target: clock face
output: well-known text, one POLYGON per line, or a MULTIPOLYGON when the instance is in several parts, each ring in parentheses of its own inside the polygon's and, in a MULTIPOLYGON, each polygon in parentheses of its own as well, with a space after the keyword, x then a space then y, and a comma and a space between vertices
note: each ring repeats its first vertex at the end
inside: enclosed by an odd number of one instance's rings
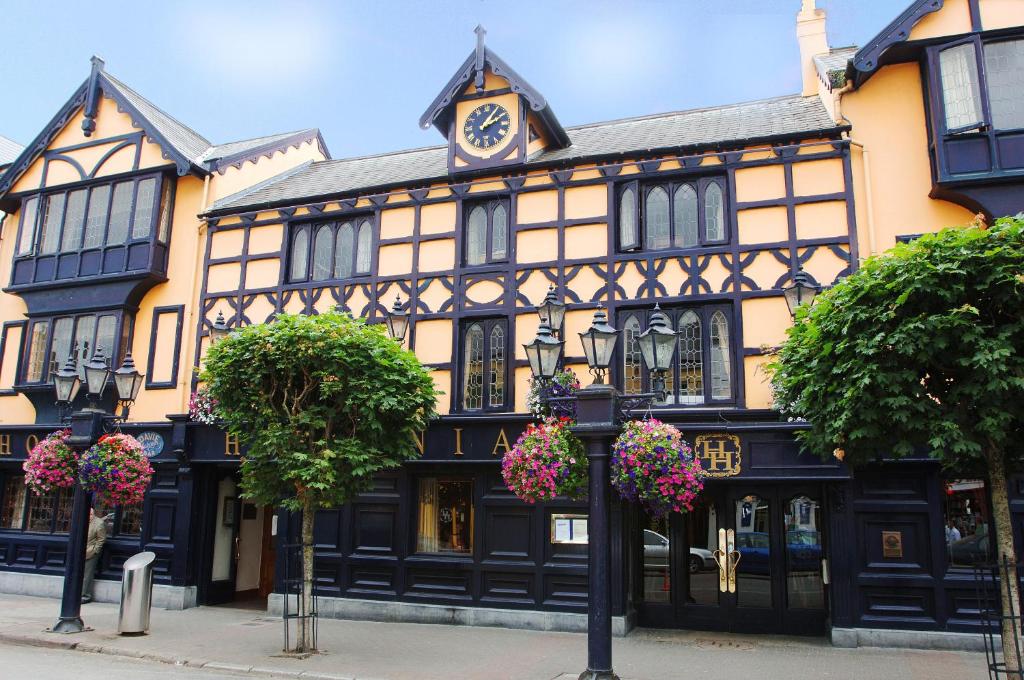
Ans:
POLYGON ((469 144, 478 149, 488 149, 498 144, 506 138, 510 129, 510 113, 505 107, 492 103, 486 103, 476 108, 467 116, 463 125, 464 137, 469 144))

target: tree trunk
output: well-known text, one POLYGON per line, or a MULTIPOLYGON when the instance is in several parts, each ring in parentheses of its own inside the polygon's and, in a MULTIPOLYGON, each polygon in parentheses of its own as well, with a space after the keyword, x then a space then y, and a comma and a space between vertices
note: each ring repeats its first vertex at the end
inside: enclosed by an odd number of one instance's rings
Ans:
MULTIPOLYGON (((997 550, 997 559, 1001 576, 998 584, 1004 618, 1020 612, 1020 603, 1013 530, 1008 501, 1005 460, 1001 451, 991 449, 988 453, 988 462, 990 487, 993 509, 993 520, 997 550)), ((1001 639, 1007 678, 1020 678, 1020 663, 1013 619, 1003 618, 1001 624, 1001 639)))
POLYGON ((313 502, 307 499, 303 502, 301 535, 302 555, 303 585, 299 610, 300 616, 296 652, 307 653, 316 651, 313 634, 313 621, 311 617, 313 606, 314 545, 314 530, 315 508, 313 502))

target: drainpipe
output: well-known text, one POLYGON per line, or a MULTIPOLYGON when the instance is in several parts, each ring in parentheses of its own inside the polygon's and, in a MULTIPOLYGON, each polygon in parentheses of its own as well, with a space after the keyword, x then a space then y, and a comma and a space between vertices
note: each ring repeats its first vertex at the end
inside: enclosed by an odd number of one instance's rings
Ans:
MULTIPOLYGON (((870 157, 866 146, 849 135, 847 139, 850 144, 859 148, 862 156, 864 188, 865 194, 867 225, 867 232, 869 252, 869 256, 876 253, 876 237, 870 167, 870 157)), ((835 92, 835 118, 838 123, 845 123, 853 127, 852 122, 843 114, 841 105, 843 95, 854 90, 854 85, 852 81, 848 81, 843 87, 835 92)))
MULTIPOLYGON (((196 328, 196 310, 199 305, 198 294, 199 281, 201 270, 205 265, 202 259, 202 238, 207 226, 207 221, 201 218, 198 226, 194 257, 193 280, 189 300, 188 324, 185 328, 192 329, 196 328)), ((179 396, 182 412, 187 411, 190 394, 191 370, 187 371, 182 371, 179 377, 179 396)), ((208 207, 210 180, 210 174, 206 174, 204 182, 201 204, 200 214, 206 213, 208 207)), ((198 353, 193 358, 193 367, 198 366, 198 353)))

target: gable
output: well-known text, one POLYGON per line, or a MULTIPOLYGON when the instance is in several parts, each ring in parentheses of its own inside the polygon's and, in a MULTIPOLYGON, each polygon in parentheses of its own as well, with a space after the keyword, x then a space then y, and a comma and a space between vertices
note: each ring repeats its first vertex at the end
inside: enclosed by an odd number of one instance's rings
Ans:
POLYGON ((95 131, 88 138, 81 127, 85 117, 81 106, 60 129, 43 149, 11 184, 9 191, 15 193, 37 190, 69 183, 101 178, 128 172, 168 166, 170 162, 164 155, 161 147, 148 139, 133 123, 130 116, 118 110, 116 102, 105 97, 98 102, 95 131))

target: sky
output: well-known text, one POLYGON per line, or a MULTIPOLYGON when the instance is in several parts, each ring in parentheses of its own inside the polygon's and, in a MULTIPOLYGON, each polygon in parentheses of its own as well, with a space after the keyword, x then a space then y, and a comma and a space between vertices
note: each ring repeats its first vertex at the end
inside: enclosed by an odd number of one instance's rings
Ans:
MULTIPOLYGON (((191 0, 145 2, 1 0, 2 32, 0 135, 28 144, 88 75, 90 55, 101 55, 108 71, 215 144, 318 126, 334 158, 373 154, 444 143, 439 131, 419 129, 418 118, 475 46, 474 26, 485 25, 487 45, 546 97, 563 126, 772 97, 799 92, 799 53, 794 28, 800 0, 352 0, 286 2, 191 0)), ((828 14, 828 38, 833 47, 864 44, 904 9, 910 0, 818 0, 828 14)))

